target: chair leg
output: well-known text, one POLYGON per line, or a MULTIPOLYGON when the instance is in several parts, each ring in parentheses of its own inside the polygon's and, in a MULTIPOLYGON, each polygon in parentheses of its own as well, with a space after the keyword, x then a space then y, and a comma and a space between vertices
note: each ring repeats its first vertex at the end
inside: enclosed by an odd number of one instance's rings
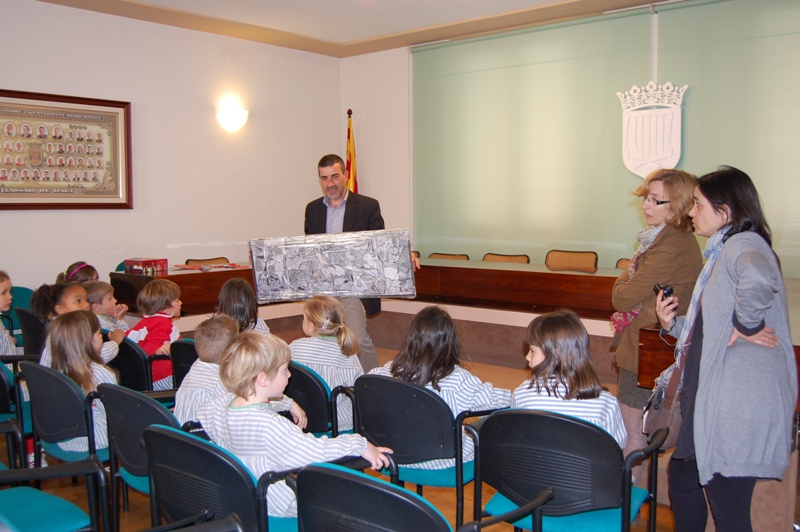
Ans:
POLYGON ((416 488, 416 492, 419 496, 423 496, 423 486, 421 485, 417 485, 416 488))
POLYGON ((119 529, 120 518, 119 507, 119 487, 118 483, 121 479, 112 473, 111 478, 111 488, 110 492, 111 508, 111 517, 110 530, 113 532, 117 532, 119 529))
POLYGON ((128 486, 123 480, 122 485, 123 508, 123 510, 127 513, 129 510, 129 499, 128 486))

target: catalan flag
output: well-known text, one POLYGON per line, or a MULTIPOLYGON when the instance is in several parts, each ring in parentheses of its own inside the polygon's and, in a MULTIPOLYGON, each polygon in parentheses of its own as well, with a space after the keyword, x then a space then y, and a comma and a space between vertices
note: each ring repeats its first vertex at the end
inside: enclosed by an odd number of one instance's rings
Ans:
POLYGON ((352 124, 352 110, 348 110, 347 133, 346 166, 346 170, 348 174, 347 186, 349 190, 357 194, 358 192, 356 157, 354 134, 352 124))

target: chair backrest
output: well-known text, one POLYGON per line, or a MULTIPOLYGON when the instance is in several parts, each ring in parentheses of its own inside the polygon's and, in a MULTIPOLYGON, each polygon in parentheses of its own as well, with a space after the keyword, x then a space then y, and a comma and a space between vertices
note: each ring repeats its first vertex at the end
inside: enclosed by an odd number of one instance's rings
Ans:
POLYGON ((262 515, 263 501, 258 500, 255 479, 245 465, 232 454, 210 442, 172 427, 152 426, 145 429, 143 435, 151 481, 151 495, 155 500, 158 511, 170 522, 195 516, 211 508, 216 517, 225 517, 232 513, 237 514, 242 521, 246 530, 263 530, 266 517, 262 515))
POLYGON ((401 530, 433 532, 451 532, 450 524, 437 509, 415 493, 366 474, 332 464, 313 464, 303 468, 297 475, 298 515, 300 530, 320 532, 391 530, 401 530))
POLYGON ((9 414, 15 412, 15 408, 13 406, 16 400, 14 388, 13 373, 5 367, 1 367, 0 370, 0 420, 8 417, 1 414, 9 414))
POLYGON ((202 264, 211 265, 228 264, 230 261, 225 257, 213 257, 215 258, 197 259, 188 259, 185 261, 185 265, 204 265, 202 264))
POLYGON ((44 348, 47 334, 46 329, 46 324, 30 310, 20 307, 15 309, 16 314, 19 325, 22 332, 24 351, 27 354, 41 354, 44 348))
POLYGON ((170 355, 172 364, 173 376, 173 387, 177 389, 191 368, 192 364, 198 359, 198 356, 194 341, 193 339, 182 338, 172 342, 170 349, 170 355))
POLYGON ((120 466, 133 475, 144 476, 148 474, 147 463, 147 455, 141 443, 144 429, 155 424, 180 428, 180 424, 173 414, 160 403, 139 392, 115 384, 100 384, 97 390, 106 412, 109 444, 120 466))
POLYGON ((429 254, 428 259, 442 259, 463 260, 470 260, 468 254, 463 254, 441 253, 436 252, 429 254))
POLYGON ((546 255, 545 264, 548 269, 555 271, 567 270, 568 271, 578 271, 592 273, 596 272, 598 257, 597 253, 592 251, 576 251, 550 250, 546 255))
POLYGON ((126 337, 120 344, 118 355, 107 364, 118 372, 120 385, 133 390, 142 391, 147 391, 152 389, 152 371, 146 354, 142 348, 134 341, 126 337))
POLYGON ((26 309, 30 309, 30 303, 33 293, 32 289, 22 286, 11 286, 11 294, 13 299, 11 307, 7 315, 11 319, 13 329, 10 328, 9 331, 15 338, 18 347, 24 346, 24 340, 20 325, 20 320, 15 310, 21 308, 26 309))
POLYGON ((38 438, 45 442, 54 443, 69 439, 89 436, 89 426, 87 422, 86 395, 74 381, 59 371, 28 361, 22 361, 20 365, 21 373, 20 380, 25 380, 30 396, 33 427, 38 438))
POLYGON ((454 458, 456 451, 456 423, 451 409, 436 393, 421 386, 389 377, 376 375, 364 375, 355 380, 354 395, 358 420, 354 424, 354 430, 374 444, 393 448, 393 458, 397 464, 408 464, 440 458, 454 458))
POLYGON ((291 374, 289 382, 284 392, 285 395, 293 399, 306 412, 307 422, 305 432, 320 433, 328 433, 332 427, 332 405, 330 399, 330 390, 327 384, 315 371, 304 365, 292 361, 288 367, 291 374))
POLYGON ((530 263, 530 257, 525 254, 512 254, 512 255, 492 253, 486 253, 483 257, 483 261, 492 262, 501 262, 524 263, 530 263))
POLYGON ((619 507, 622 501, 623 475, 623 453, 615 440, 600 427, 576 418, 547 412, 530 410, 507 410, 495 412, 485 419, 479 433, 480 478, 516 504, 521 505, 533 499, 543 488, 554 487, 555 497, 542 508, 544 516, 560 516, 600 509, 619 507))
POLYGON ((615 267, 618 269, 628 269, 632 260, 629 258, 620 258, 616 263, 615 267))

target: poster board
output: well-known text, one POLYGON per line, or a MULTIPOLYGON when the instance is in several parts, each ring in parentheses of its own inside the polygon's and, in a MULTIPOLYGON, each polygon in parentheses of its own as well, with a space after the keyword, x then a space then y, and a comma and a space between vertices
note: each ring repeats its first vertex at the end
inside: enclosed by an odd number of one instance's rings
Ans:
POLYGON ((316 295, 368 298, 380 297, 409 298, 417 297, 408 228, 388 230, 282 237, 251 240, 250 245, 257 299, 259 304, 281 301, 295 301, 307 299, 316 295))

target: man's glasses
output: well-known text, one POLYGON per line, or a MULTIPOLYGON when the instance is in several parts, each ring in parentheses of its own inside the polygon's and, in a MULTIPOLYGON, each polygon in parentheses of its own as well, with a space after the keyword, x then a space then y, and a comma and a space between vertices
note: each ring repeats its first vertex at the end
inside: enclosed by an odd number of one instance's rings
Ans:
POLYGON ((648 196, 644 198, 643 202, 647 204, 652 205, 658 206, 670 203, 670 200, 657 199, 657 198, 650 196, 648 196))

